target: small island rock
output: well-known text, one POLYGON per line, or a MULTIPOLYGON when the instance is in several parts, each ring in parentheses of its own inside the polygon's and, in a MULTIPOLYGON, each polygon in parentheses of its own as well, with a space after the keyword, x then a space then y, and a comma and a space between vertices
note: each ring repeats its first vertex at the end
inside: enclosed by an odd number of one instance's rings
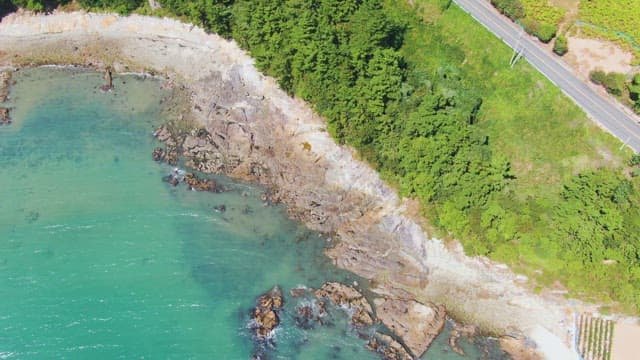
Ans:
POLYGON ((259 340, 263 340, 271 336, 272 332, 280 323, 280 319, 277 313, 283 308, 284 302, 282 292, 278 285, 259 297, 257 301, 257 305, 253 310, 251 314, 254 324, 252 327, 254 332, 255 337, 259 340))

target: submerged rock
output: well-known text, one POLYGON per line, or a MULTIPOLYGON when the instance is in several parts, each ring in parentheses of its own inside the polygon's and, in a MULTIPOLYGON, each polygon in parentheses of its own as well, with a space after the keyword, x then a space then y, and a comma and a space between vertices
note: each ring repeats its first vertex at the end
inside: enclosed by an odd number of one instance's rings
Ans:
POLYGON ((0 103, 6 101, 9 95, 9 88, 11 85, 12 73, 8 71, 3 71, 1 72, 0 73, 0 103))
POLYGON ((152 153, 152 157, 155 161, 160 162, 164 162, 171 165, 176 165, 178 161, 178 157, 177 150, 173 147, 167 146, 166 150, 160 147, 155 148, 152 153))
POLYGON ((0 107, 0 125, 8 125, 12 123, 12 121, 10 115, 10 109, 2 107, 0 107))
POLYGON ((463 325, 454 323, 454 327, 450 334, 448 342, 449 345, 453 351, 462 356, 465 356, 464 350, 459 346, 458 342, 461 336, 465 336, 466 338, 470 338, 477 335, 478 330, 476 326, 472 325, 463 325))
POLYGON ((379 333, 375 333, 369 340, 367 344, 367 348, 374 352, 381 354, 384 360, 412 360, 413 358, 405 348, 397 341, 390 336, 383 334, 379 333))
POLYGON ((377 316, 390 330, 404 342, 413 355, 421 357, 433 341, 440 333, 445 325, 446 313, 444 305, 425 304, 412 300, 384 298, 384 299, 379 298, 374 300, 377 316))
POLYGON ((353 312, 351 319, 352 326, 369 326, 374 323, 373 316, 373 309, 364 296, 354 288, 350 286, 333 282, 327 282, 315 291, 315 296, 320 299, 325 298, 330 300, 334 305, 344 307, 353 312))
POLYGON ((153 152, 152 155, 154 161, 163 161, 166 155, 166 153, 164 149, 159 147, 156 147, 153 152))
POLYGON ((192 190, 199 191, 218 192, 222 192, 222 188, 218 186, 214 180, 210 179, 202 179, 198 177, 192 173, 187 173, 184 177, 184 181, 188 187, 192 190))
POLYGON ((306 294, 308 288, 301 286, 298 287, 292 288, 289 292, 292 297, 300 297, 306 294))
POLYGON ((274 288, 260 296, 257 301, 257 305, 252 311, 251 316, 253 321, 252 325, 252 329, 257 340, 264 340, 270 337, 273 331, 280 323, 280 319, 277 313, 283 308, 284 302, 282 292, 278 286, 275 286, 274 288))
POLYGON ((325 317, 327 314, 324 301, 312 301, 310 302, 305 302, 300 305, 296 308, 296 313, 294 317, 295 318, 296 326, 303 329, 311 329, 318 325, 325 325, 325 317))

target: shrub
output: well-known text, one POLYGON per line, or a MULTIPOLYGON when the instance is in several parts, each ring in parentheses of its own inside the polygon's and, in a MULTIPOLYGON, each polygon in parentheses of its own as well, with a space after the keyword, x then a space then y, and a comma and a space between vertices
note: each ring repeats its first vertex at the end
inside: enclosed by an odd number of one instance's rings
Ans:
POLYGON ((530 34, 535 36, 543 42, 546 43, 550 42, 555 36, 557 31, 557 27, 548 23, 540 22, 532 18, 527 17, 523 21, 523 26, 526 32, 530 34))
POLYGON ((601 70, 595 70, 590 73, 590 78, 593 83, 604 86, 608 92, 614 95, 618 96, 622 95, 625 89, 626 85, 626 79, 624 74, 612 72, 610 73, 606 73, 601 70))
POLYGON ((553 50, 557 55, 561 56, 565 55, 568 51, 568 45, 566 37, 562 35, 559 35, 555 40, 553 50))
POLYGON ((549 43, 555 36, 557 32, 557 27, 554 25, 546 23, 541 23, 538 29, 538 31, 533 33, 536 37, 538 37, 541 41, 545 43, 549 43))
POLYGON ((595 70, 590 73, 590 80, 594 83, 598 85, 602 85, 604 82, 607 75, 604 71, 600 70, 595 70))
POLYGON ((523 4, 518 0, 491 0, 492 5, 498 9, 502 13, 510 18, 515 20, 523 18, 525 14, 523 4))
POLYGON ((617 96, 622 95, 625 89, 626 85, 626 79, 624 74, 611 72, 613 73, 608 73, 603 84, 606 88, 608 92, 612 94, 617 96))

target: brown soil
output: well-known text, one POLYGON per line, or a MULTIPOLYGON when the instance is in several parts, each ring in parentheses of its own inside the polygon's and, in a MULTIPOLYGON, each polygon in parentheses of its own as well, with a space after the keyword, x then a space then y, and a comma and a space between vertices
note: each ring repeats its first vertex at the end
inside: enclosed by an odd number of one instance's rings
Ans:
POLYGON ((568 43, 569 51, 565 57, 565 59, 576 71, 579 77, 583 79, 588 79, 590 72, 596 69, 600 69, 609 72, 615 72, 626 73, 632 70, 631 63, 633 59, 633 54, 622 49, 615 44, 607 41, 594 39, 588 39, 577 37, 568 37, 568 43))

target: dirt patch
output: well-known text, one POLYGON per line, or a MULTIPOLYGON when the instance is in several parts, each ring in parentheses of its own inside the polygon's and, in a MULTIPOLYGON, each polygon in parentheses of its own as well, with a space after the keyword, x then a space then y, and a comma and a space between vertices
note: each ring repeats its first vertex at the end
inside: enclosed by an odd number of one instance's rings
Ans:
POLYGON ((572 65, 582 79, 588 79, 590 72, 596 69, 600 69, 609 72, 615 72, 626 73, 632 70, 631 63, 633 59, 633 54, 622 49, 614 43, 602 40, 581 38, 577 37, 568 37, 569 53, 565 56, 565 60, 572 65))
POLYGON ((640 325, 629 323, 617 323, 615 326, 613 335, 612 360, 633 360, 638 359, 638 355, 637 351, 638 345, 637 343, 640 338, 640 325))
POLYGON ((566 27, 571 25, 573 21, 577 19, 579 7, 579 0, 549 0, 549 4, 566 10, 565 16, 559 25, 560 32, 566 30, 566 27))

